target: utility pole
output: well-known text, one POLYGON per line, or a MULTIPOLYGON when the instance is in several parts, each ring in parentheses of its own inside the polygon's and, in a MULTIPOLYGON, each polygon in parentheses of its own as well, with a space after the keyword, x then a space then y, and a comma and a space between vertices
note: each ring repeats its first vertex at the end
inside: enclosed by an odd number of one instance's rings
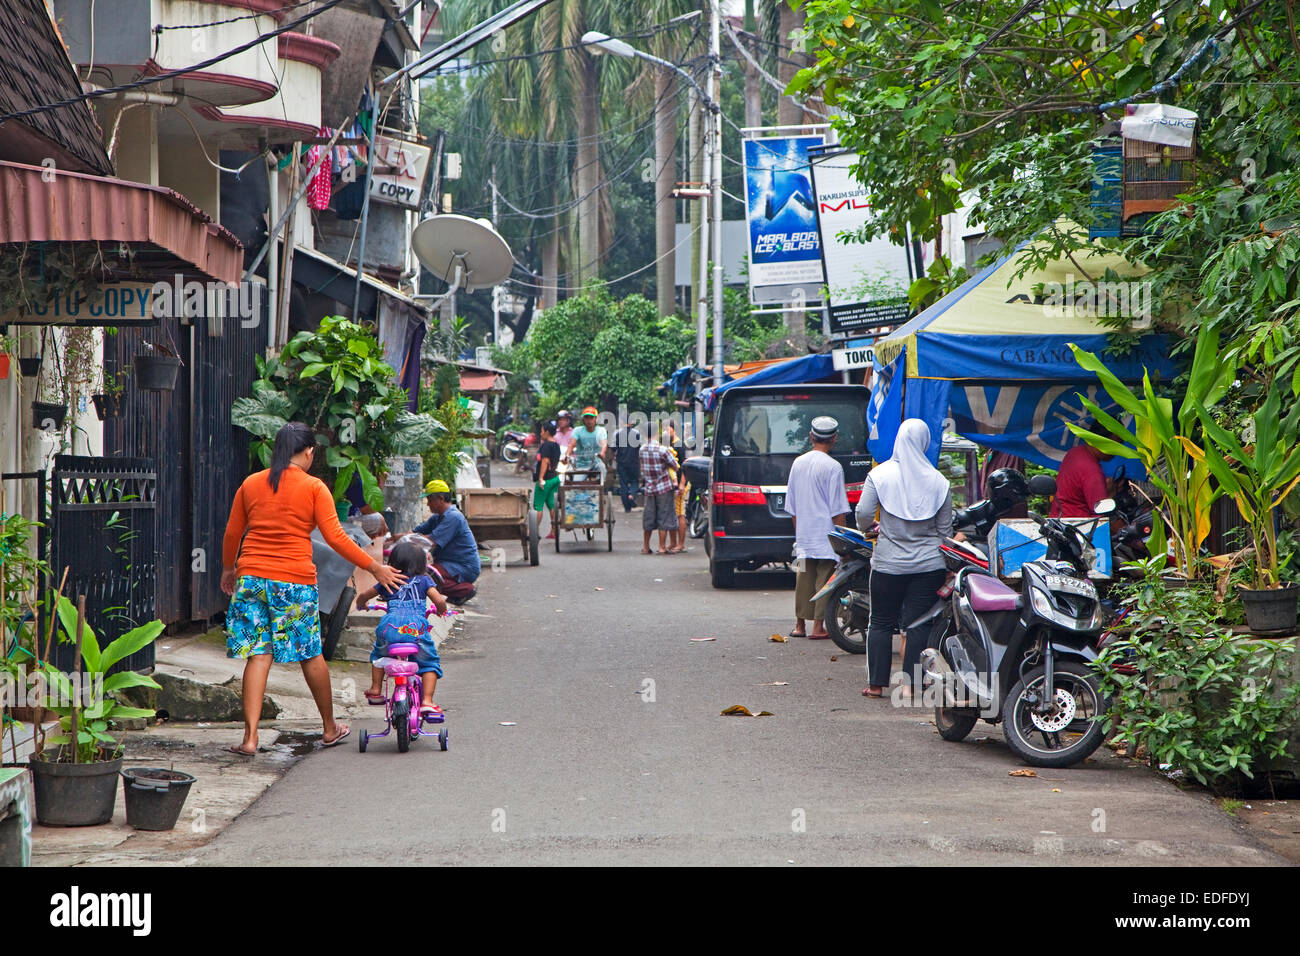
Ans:
MULTIPOLYGON (((499 285, 493 288, 493 345, 500 346, 500 312, 503 287, 499 285)), ((498 195, 495 178, 495 164, 493 164, 490 182, 492 193, 492 224, 495 230, 498 226, 499 218, 498 195)))
POLYGON ((720 15, 719 0, 710 0, 711 27, 710 34, 710 96, 714 105, 711 121, 713 133, 712 140, 712 174, 711 179, 713 227, 711 231, 713 267, 713 298, 714 376, 715 386, 722 384, 724 376, 723 321, 723 271, 721 235, 722 227, 722 126, 721 93, 722 69, 720 50, 720 15))

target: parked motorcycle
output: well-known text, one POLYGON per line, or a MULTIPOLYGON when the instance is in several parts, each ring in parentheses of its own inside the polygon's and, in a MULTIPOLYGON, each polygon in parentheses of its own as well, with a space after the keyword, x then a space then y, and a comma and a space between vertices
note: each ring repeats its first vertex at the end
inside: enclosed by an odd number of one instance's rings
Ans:
MULTIPOLYGON (((1092 528, 1083 529, 1058 519, 1047 519, 1030 512, 1047 542, 1047 557, 1022 564, 1022 592, 1018 592, 987 572, 966 566, 957 568, 952 584, 941 590, 941 603, 911 627, 929 626, 929 645, 920 656, 926 697, 935 697, 935 722, 943 739, 962 741, 980 718, 1001 724, 1009 747, 1023 760, 1035 766, 1068 767, 1094 752, 1104 738, 1101 720, 1109 705, 1100 688, 1100 676, 1092 667, 1105 614, 1096 587, 1087 577, 1095 556, 1089 539, 1092 528)), ((1115 502, 1109 498, 1097 507, 1098 522, 1114 510, 1115 502)))
POLYGON ((685 516, 690 536, 696 539, 702 539, 708 532, 709 506, 708 485, 711 459, 707 456, 691 456, 686 458, 683 467, 689 482, 685 504, 685 516))
MULTIPOLYGON (((829 595, 824 623, 834 643, 847 653, 864 654, 866 650, 866 632, 870 617, 869 579, 873 543, 858 532, 849 528, 838 528, 827 537, 841 562, 825 587, 814 595, 813 601, 829 595)), ((1055 483, 1049 476, 1040 476, 1027 480, 1021 472, 1008 467, 992 472, 987 483, 990 496, 954 513, 954 529, 966 535, 971 551, 982 556, 982 568, 988 569, 988 551, 985 543, 994 523, 1033 495, 1054 494, 1055 483)))
POLYGON ((536 433, 513 430, 504 432, 505 441, 501 444, 500 456, 506 463, 514 465, 516 473, 528 470, 530 464, 531 454, 538 442, 536 433))

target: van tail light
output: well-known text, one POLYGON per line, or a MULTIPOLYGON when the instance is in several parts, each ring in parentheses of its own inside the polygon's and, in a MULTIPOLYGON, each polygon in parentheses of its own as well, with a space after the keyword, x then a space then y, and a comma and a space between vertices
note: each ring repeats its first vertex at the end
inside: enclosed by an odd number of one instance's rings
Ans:
POLYGON ((726 531, 722 529, 715 529, 713 533, 715 537, 726 537, 726 531))
POLYGON ((850 505, 857 505, 860 500, 863 490, 864 482, 847 483, 846 487, 847 499, 850 505))
POLYGON ((766 497, 758 486, 729 483, 717 483, 713 490, 715 504, 720 506, 725 505, 767 505, 766 497))

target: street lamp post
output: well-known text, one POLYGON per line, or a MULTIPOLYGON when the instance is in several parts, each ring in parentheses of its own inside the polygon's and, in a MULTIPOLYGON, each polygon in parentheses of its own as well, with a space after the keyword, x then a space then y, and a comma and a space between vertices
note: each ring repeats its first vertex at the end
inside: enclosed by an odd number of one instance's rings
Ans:
MULTIPOLYGON (((721 178, 721 110, 718 100, 721 78, 719 7, 716 0, 711 0, 710 72, 707 80, 708 88, 702 88, 688 72, 667 60, 638 49, 623 41, 595 31, 584 34, 581 43, 594 48, 593 52, 604 52, 623 57, 643 59, 684 78, 710 113, 706 136, 706 165, 710 177, 709 204, 705 227, 708 249, 701 243, 701 280, 708 276, 707 262, 713 260, 713 276, 714 384, 721 384, 723 375, 723 359, 722 340, 723 320, 721 219, 722 205, 721 178)), ((697 366, 708 368, 707 343, 708 306, 707 281, 702 281, 697 324, 697 366)), ((693 439, 696 453, 702 453, 703 408, 697 403, 694 413, 693 439)))

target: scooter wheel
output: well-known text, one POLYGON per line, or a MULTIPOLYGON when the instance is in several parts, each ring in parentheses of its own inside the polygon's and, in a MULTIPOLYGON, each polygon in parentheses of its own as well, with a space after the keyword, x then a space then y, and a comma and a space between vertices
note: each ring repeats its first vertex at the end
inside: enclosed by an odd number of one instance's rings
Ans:
POLYGON ((1008 746, 1025 762, 1034 766, 1061 768, 1077 764, 1095 751, 1103 739, 1103 718, 1109 707, 1109 701, 1099 690, 1100 676, 1090 667, 1074 659, 1056 662, 1054 669, 1055 705, 1053 712, 1043 715, 1037 713, 1034 704, 1043 687, 1045 672, 1042 665, 1031 668, 1013 687, 1004 702, 1001 717, 1008 746))
MULTIPOLYGON (((824 623, 834 643, 842 650, 852 654, 866 654, 867 626, 855 629, 851 628, 852 609, 841 602, 853 601, 854 582, 851 578, 842 582, 827 595, 824 623)), ((862 590, 859 584, 859 589, 869 604, 869 591, 862 590)))
POLYGON ((960 708, 935 708, 935 723, 941 737, 946 741, 957 742, 964 740, 974 727, 978 720, 978 712, 970 709, 960 708))

